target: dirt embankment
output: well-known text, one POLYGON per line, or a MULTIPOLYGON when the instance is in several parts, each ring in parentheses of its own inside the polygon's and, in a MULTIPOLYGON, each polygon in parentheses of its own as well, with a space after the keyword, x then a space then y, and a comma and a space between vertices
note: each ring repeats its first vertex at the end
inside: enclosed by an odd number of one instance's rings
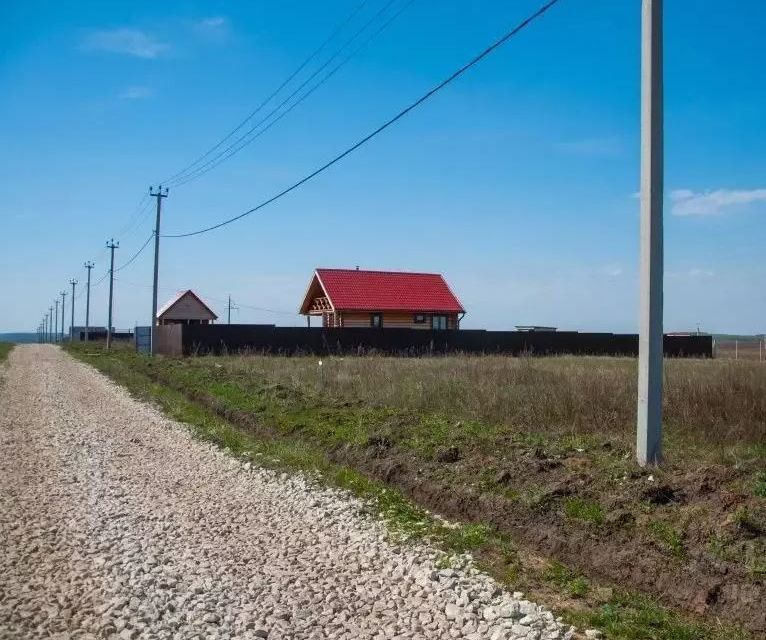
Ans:
POLYGON ((534 484, 541 488, 535 504, 527 504, 452 481, 453 472, 464 478, 476 477, 483 465, 480 459, 462 459, 451 463, 425 463, 406 452, 374 446, 362 451, 339 447, 332 456, 402 490, 419 503, 447 517, 490 524, 531 546, 536 552, 555 558, 583 572, 618 586, 638 589, 682 610, 739 624, 757 634, 766 634, 766 584, 763 578, 739 564, 711 554, 711 540, 726 539, 744 553, 759 546, 748 544, 766 534, 759 523, 745 518, 754 500, 721 488, 733 473, 724 467, 710 467, 689 474, 666 472, 662 485, 648 480, 649 474, 626 479, 623 492, 610 495, 600 523, 583 526, 565 513, 567 501, 590 494, 586 459, 578 454, 563 460, 546 458, 539 450, 523 451, 497 475, 509 487, 534 484), (682 541, 675 542, 674 534, 650 526, 641 508, 657 513, 683 510, 682 518, 688 518, 682 541), (444 468, 446 464, 454 467, 445 478, 444 468), (581 471, 572 474, 572 467, 581 467, 581 471))

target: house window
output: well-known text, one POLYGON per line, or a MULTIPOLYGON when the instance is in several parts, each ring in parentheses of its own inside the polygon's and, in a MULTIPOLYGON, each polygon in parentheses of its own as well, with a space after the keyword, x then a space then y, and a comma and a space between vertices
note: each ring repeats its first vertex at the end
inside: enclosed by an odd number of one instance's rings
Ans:
POLYGON ((381 313, 373 313, 370 317, 370 326, 374 328, 381 328, 383 325, 383 318, 381 313))
POLYGON ((447 315, 434 315, 432 318, 432 328, 435 330, 445 330, 448 328, 447 315))
POLYGON ((423 314, 418 314, 414 315, 414 323, 417 324, 425 324, 426 320, 426 316, 423 314))

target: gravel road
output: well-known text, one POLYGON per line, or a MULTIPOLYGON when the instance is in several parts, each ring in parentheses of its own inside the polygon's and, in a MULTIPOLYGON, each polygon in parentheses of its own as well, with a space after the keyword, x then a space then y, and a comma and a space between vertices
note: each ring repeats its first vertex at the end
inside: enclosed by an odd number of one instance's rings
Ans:
POLYGON ((387 539, 385 526, 363 514, 362 503, 343 493, 314 486, 302 477, 251 468, 190 436, 186 428, 136 400, 99 373, 47 344, 15 347, 0 381, 0 630, 1 638, 347 638, 569 639, 574 632, 556 621, 550 612, 500 588, 492 580, 471 567, 438 570, 438 554, 424 545, 398 544, 387 539))

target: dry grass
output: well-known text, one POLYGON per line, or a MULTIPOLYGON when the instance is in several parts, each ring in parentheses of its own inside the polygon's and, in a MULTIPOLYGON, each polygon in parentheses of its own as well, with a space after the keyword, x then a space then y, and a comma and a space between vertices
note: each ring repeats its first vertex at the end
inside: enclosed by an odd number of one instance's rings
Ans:
POLYGON ((721 359, 732 359, 758 361, 762 361, 766 360, 766 348, 762 340, 721 340, 715 342, 715 357, 721 359))
MULTIPOLYGON (((514 358, 495 356, 459 356, 425 359, 377 357, 325 358, 320 373, 317 358, 299 357, 240 356, 215 359, 217 363, 236 376, 257 377, 305 390, 319 390, 334 400, 444 414, 526 432, 546 434, 593 434, 606 435, 632 442, 635 427, 636 397, 636 359, 588 357, 514 358)), ((703 360, 670 360, 666 362, 665 420, 669 437, 686 445, 705 442, 711 445, 762 445, 766 440, 766 366, 759 363, 703 360)))

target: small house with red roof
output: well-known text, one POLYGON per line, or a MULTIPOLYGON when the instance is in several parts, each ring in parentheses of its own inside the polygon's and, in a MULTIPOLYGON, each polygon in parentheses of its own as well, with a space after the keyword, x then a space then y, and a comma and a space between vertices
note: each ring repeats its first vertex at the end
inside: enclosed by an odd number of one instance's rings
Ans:
POLYGON ((441 274, 367 270, 318 268, 315 272, 310 282, 299 311, 309 319, 313 316, 321 316, 323 327, 359 327, 427 329, 457 329, 466 311, 441 274))
POLYGON ((157 321, 159 325, 179 324, 183 325, 202 324, 212 324, 218 317, 213 311, 193 290, 185 290, 178 293, 157 311, 157 321))

